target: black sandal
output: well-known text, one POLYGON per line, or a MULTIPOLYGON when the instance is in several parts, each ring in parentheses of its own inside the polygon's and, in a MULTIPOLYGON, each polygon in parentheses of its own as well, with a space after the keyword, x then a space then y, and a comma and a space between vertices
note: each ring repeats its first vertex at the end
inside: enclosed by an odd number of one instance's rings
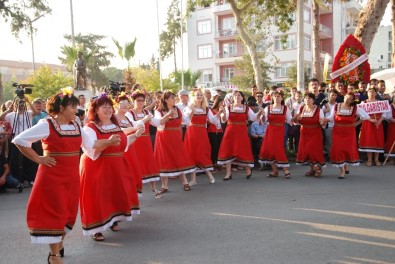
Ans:
POLYGON ((53 254, 49 253, 48 258, 47 260, 48 264, 51 264, 50 259, 50 257, 61 257, 61 255, 59 254, 53 254))
POLYGON ((118 232, 119 230, 118 222, 116 220, 110 228, 113 232, 118 232))
POLYGON ((100 233, 96 233, 92 236, 93 240, 100 242, 105 240, 105 239, 102 233, 98 232, 100 233))

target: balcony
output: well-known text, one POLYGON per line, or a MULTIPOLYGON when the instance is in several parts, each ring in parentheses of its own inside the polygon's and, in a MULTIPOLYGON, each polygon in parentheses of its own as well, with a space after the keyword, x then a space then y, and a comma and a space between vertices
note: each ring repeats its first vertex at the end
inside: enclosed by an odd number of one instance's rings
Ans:
POLYGON ((344 5, 344 7, 346 10, 347 11, 354 15, 358 16, 363 7, 362 7, 361 3, 357 0, 348 0, 344 5))
POLYGON ((322 6, 320 6, 320 12, 321 16, 323 14, 328 14, 333 12, 333 7, 331 3, 327 2, 322 4, 324 5, 322 6))
POLYGON ((230 5, 229 3, 224 3, 222 4, 217 4, 213 6, 213 12, 216 13, 226 12, 231 10, 230 5))
POLYGON ((236 52, 238 53, 220 53, 216 54, 215 59, 215 63, 218 64, 225 64, 232 63, 237 59, 243 55, 241 52, 236 52))
POLYGON ((322 24, 320 24, 319 27, 319 33, 320 39, 327 39, 332 37, 332 30, 328 27, 322 24))
POLYGON ((347 23, 345 27, 345 29, 346 35, 353 34, 354 34, 356 27, 358 23, 358 21, 355 21, 351 23, 347 23))
POLYGON ((233 37, 237 36, 237 29, 224 29, 220 30, 217 30, 215 33, 215 38, 235 38, 233 37))

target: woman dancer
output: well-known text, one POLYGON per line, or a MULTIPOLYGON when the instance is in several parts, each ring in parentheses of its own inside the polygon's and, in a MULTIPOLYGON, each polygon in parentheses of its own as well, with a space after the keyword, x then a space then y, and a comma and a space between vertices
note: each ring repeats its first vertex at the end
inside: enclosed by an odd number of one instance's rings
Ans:
POLYGON ((331 113, 330 117, 324 121, 328 122, 330 121, 334 122, 332 138, 332 147, 330 156, 334 167, 340 167, 339 179, 345 179, 345 174, 349 174, 348 165, 357 166, 359 165, 359 153, 358 155, 355 127, 356 123, 355 122, 356 116, 359 116, 361 120, 365 120, 370 119, 369 115, 361 108, 357 107, 355 100, 355 95, 352 93, 347 93, 344 97, 344 102, 336 104, 331 113))
POLYGON ((72 94, 72 90, 64 88, 62 92, 57 94, 49 99, 47 108, 50 118, 40 120, 36 125, 17 136, 13 141, 23 154, 39 165, 36 177, 28 203, 27 210, 27 221, 32 243, 49 244, 50 248, 48 263, 63 263, 60 258, 64 256, 63 238, 73 227, 77 216, 80 180, 79 173, 79 155, 81 146, 87 149, 104 149, 109 146, 119 144, 120 138, 114 135, 108 139, 93 141, 80 127, 74 120, 77 112, 78 99, 72 94), (32 143, 41 139, 45 156, 39 156, 31 147, 32 143))
POLYGON ((285 150, 283 143, 286 123, 290 123, 292 118, 291 111, 284 104, 284 95, 283 91, 276 91, 271 94, 272 102, 273 103, 264 109, 264 117, 268 122, 266 133, 260 149, 259 162, 271 164, 272 171, 267 177, 278 177, 278 169, 279 167, 283 169, 286 179, 289 179, 291 175, 288 169, 289 165, 285 150))
POLYGON ((139 214, 139 203, 134 178, 129 168, 129 164, 124 153, 139 135, 144 131, 141 129, 134 134, 127 137, 118 124, 117 118, 114 115, 113 100, 106 94, 104 93, 92 102, 89 111, 89 122, 84 128, 85 132, 93 139, 106 139, 116 134, 121 140, 119 145, 102 150, 91 151, 84 149, 84 154, 81 159, 81 164, 80 168, 81 180, 80 206, 82 226, 84 235, 93 235, 94 241, 102 241, 105 239, 102 232, 111 227, 113 231, 118 231, 117 221, 132 221, 132 214, 139 214))
POLYGON ((246 179, 250 179, 252 175, 251 169, 254 165, 254 160, 250 144, 250 140, 248 136, 247 123, 248 120, 252 121, 259 120, 262 114, 262 109, 256 114, 245 104, 244 95, 241 91, 233 91, 233 102, 229 105, 225 107, 221 107, 217 114, 225 113, 221 117, 221 121, 224 122, 228 121, 220 148, 218 158, 218 164, 224 164, 226 168, 226 174, 223 180, 226 181, 232 179, 231 170, 231 165, 234 164, 245 167, 246 173, 246 179))
MULTIPOLYGON (((384 113, 376 113, 374 114, 370 114, 370 119, 362 122, 362 126, 361 131, 359 148, 358 150, 362 152, 367 152, 367 157, 368 159, 366 165, 370 167, 373 165, 372 160, 374 154, 374 161, 376 166, 381 166, 381 162, 379 160, 379 153, 383 153, 385 145, 384 140, 384 131, 382 122, 384 118, 384 113)), ((361 102, 361 104, 378 101, 376 100, 377 90, 372 87, 367 90, 368 96, 368 100, 361 102)))
POLYGON ((191 121, 187 129, 184 141, 185 146, 194 164, 199 169, 196 171, 191 173, 191 178, 190 185, 196 185, 196 172, 205 172, 209 179, 210 183, 215 183, 215 180, 211 172, 213 169, 213 165, 211 161, 211 148, 207 131, 207 121, 214 124, 220 124, 218 117, 220 113, 218 113, 215 117, 209 108, 206 100, 201 89, 198 89, 192 93, 192 103, 186 108, 186 113, 191 121))
POLYGON ((134 107, 126 115, 129 119, 135 122, 142 120, 144 123, 145 132, 136 141, 131 147, 131 151, 139 154, 136 157, 136 161, 139 165, 140 172, 142 177, 142 184, 146 183, 150 183, 151 190, 155 193, 154 198, 160 198, 161 196, 159 192, 156 188, 155 182, 160 180, 159 173, 159 168, 157 163, 154 157, 152 143, 149 132, 150 125, 157 127, 160 123, 160 121, 152 116, 152 114, 148 111, 144 109, 144 103, 146 98, 146 94, 140 90, 135 90, 131 96, 134 103, 134 107))
MULTIPOLYGON (((210 123, 208 123, 208 128, 207 130, 210 143, 211 147, 211 158, 212 162, 214 165, 214 172, 217 171, 218 173, 221 169, 221 166, 217 165, 218 155, 220 146, 222 141, 223 133, 222 126, 220 122, 216 124, 210 123)), ((218 114, 219 109, 223 104, 223 100, 221 97, 217 96, 217 97, 214 101, 213 106, 211 110, 214 115, 218 114)))
POLYGON ((323 110, 314 104, 315 96, 313 93, 307 93, 304 97, 304 104, 299 111, 299 113, 292 120, 301 124, 300 137, 300 143, 296 159, 297 164, 310 164, 310 170, 304 176, 309 176, 320 177, 322 173, 322 168, 325 164, 323 149, 323 141, 320 123, 324 118, 323 110))
POLYGON ((394 157, 395 157, 395 147, 393 147, 393 145, 395 141, 395 102, 394 99, 391 105, 391 112, 387 112, 386 119, 387 119, 389 123, 388 128, 387 139, 385 147, 385 156, 394 157))
POLYGON ((184 115, 181 112, 175 105, 176 95, 170 91, 165 91, 161 100, 161 108, 155 111, 155 117, 159 119, 163 118, 163 123, 158 129, 156 136, 154 155, 159 167, 162 184, 160 192, 162 194, 168 191, 168 177, 175 176, 179 176, 183 184, 184 191, 190 191, 190 186, 185 175, 187 173, 191 173, 196 169, 193 163, 190 159, 182 141, 181 122, 188 123, 188 118, 184 115))

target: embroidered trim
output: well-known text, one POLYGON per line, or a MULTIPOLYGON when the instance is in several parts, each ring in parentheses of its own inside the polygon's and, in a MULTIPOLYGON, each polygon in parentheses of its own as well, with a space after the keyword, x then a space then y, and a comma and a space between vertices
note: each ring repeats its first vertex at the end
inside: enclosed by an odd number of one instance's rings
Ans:
POLYGON ((130 121, 127 117, 124 118, 127 118, 122 120, 117 117, 117 118, 119 122, 120 127, 122 128, 126 128, 133 127, 132 123, 130 121), (124 122, 125 121, 127 122, 124 122))
POLYGON ((272 109, 273 109, 273 105, 270 105, 269 108, 269 114, 279 115, 283 115, 285 111, 285 107, 283 104, 281 107, 281 111, 277 111, 273 112, 272 109))
POLYGON ((229 108, 229 112, 232 113, 246 113, 247 108, 245 107, 247 106, 243 105, 243 109, 241 110, 235 110, 232 104, 231 106, 230 104, 229 108))
POLYGON ((348 109, 348 113, 341 113, 341 109, 343 108, 341 108, 343 104, 342 103, 338 103, 336 106, 336 114, 340 116, 351 116, 353 115, 355 106, 351 106, 349 110, 348 109))
POLYGON ((310 118, 314 117, 316 112, 318 108, 318 106, 314 105, 313 111, 309 112, 305 111, 306 107, 303 107, 302 111, 301 116, 305 118, 310 118))
POLYGON ((133 108, 131 111, 130 109, 130 112, 132 115, 134 119, 135 120, 137 121, 142 119, 150 113, 145 109, 144 108, 142 113, 140 113, 141 114, 145 114, 141 117, 138 117, 138 115, 140 114, 136 113, 133 108))
POLYGON ((53 118, 49 118, 47 119, 49 123, 57 133, 60 137, 66 136, 73 137, 77 137, 81 135, 80 126, 74 121, 72 121, 72 125, 74 125, 75 130, 62 130, 60 124, 53 118))
POLYGON ((100 126, 97 124, 93 122, 90 124, 93 124, 96 128, 101 134, 105 134, 117 132, 122 132, 121 128, 117 125, 116 126, 114 129, 106 130, 105 130, 100 126))

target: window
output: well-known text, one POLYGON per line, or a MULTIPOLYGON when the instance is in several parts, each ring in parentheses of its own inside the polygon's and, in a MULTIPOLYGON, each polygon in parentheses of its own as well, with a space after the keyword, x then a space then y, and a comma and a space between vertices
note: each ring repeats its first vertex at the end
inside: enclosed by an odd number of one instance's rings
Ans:
POLYGON ((213 73, 212 69, 205 69, 207 70, 202 70, 202 74, 200 78, 200 83, 205 83, 212 82, 213 78, 212 79, 213 73))
POLYGON ((261 39, 263 40, 259 40, 256 44, 256 51, 259 52, 264 52, 266 48, 266 44, 265 39, 261 39))
POLYGON ((224 81, 230 81, 230 79, 234 77, 234 75, 235 69, 233 68, 224 68, 223 82, 224 81))
POLYGON ((291 66, 292 68, 292 63, 283 63, 281 64, 276 68, 275 73, 276 77, 281 78, 289 77, 288 76, 288 71, 291 66))
POLYGON ((198 46, 198 59, 212 58, 212 48, 211 44, 207 44, 209 45, 204 45, 198 46))
POLYGON ((235 43, 227 43, 223 45, 223 57, 229 57, 229 56, 237 54, 237 44, 235 43))
POLYGON ((307 35, 305 35, 304 38, 304 49, 309 50, 311 50, 311 37, 307 35))
POLYGON ((282 43, 282 36, 276 36, 275 39, 275 50, 279 50, 294 49, 296 48, 296 36, 295 34, 291 34, 290 36, 289 34, 285 43, 282 43))
POLYGON ((311 10, 308 8, 304 7, 304 13, 303 11, 304 15, 303 13, 304 19, 304 21, 308 23, 311 23, 311 10))
POLYGON ((203 34, 207 34, 211 33, 211 20, 202 20, 197 22, 197 33, 198 35, 203 34))
POLYGON ((222 21, 222 30, 228 30, 226 29, 230 30, 228 29, 232 30, 235 30, 236 28, 235 18, 233 17, 227 17, 229 18, 224 18, 222 21))

